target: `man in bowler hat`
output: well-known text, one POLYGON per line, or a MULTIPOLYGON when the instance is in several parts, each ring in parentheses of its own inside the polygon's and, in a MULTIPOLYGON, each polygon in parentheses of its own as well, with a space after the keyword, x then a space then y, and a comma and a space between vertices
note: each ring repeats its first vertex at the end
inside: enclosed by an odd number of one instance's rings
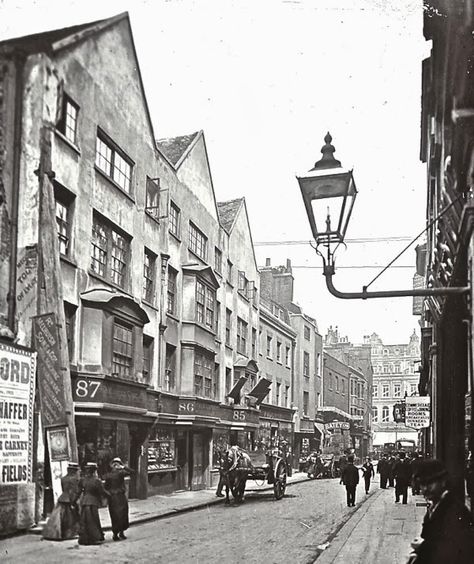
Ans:
POLYGON ((462 501, 455 496, 451 489, 448 474, 443 464, 437 460, 426 460, 419 463, 415 477, 419 483, 421 491, 427 502, 427 510, 423 520, 421 537, 414 540, 411 544, 413 550, 407 562, 419 564, 471 564, 474 560, 474 533, 472 520, 469 512, 462 501))
POLYGON ((359 473, 358 469, 354 466, 354 456, 350 454, 347 458, 347 463, 342 472, 341 479, 340 483, 345 485, 346 489, 347 499, 347 507, 355 507, 355 496, 357 484, 359 483, 359 473))

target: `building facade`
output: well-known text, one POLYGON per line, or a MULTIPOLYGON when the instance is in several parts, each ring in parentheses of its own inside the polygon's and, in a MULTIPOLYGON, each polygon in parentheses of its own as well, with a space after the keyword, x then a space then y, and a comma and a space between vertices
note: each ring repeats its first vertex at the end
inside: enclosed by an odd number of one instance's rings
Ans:
POLYGON ((330 326, 324 340, 324 351, 345 364, 349 377, 349 397, 350 431, 352 446, 356 455, 362 459, 370 453, 372 449, 372 398, 373 370, 371 350, 370 344, 354 345, 345 337, 340 337, 338 328, 330 326))
POLYGON ((322 422, 317 421, 317 409, 322 400, 322 338, 319 332, 316 320, 304 313, 301 307, 294 303, 294 280, 290 259, 285 266, 272 267, 270 259, 266 259, 266 265, 260 269, 262 299, 271 300, 288 312, 291 326, 295 335, 295 339, 291 353, 293 371, 292 400, 292 405, 295 411, 294 416, 294 438, 293 449, 294 461, 305 457, 312 451, 320 448, 322 439, 322 422))
POLYGON ((11 502, 0 510, 0 534, 29 526, 52 508, 54 496, 40 493, 53 491, 68 459, 77 458, 79 463, 97 462, 100 476, 107 472, 111 458, 118 456, 135 470, 127 485, 129 498, 141 498, 178 489, 200 489, 218 481, 218 449, 233 442, 251 450, 266 440, 268 430, 291 444, 293 433, 292 389, 294 334, 287 314, 268 306, 260 317, 260 286, 245 200, 216 201, 203 132, 156 141, 139 72, 128 14, 109 19, 1 43, 0 47, 2 96, 0 103, 1 158, 0 179, 1 198, 0 331, 1 338, 30 348, 39 345, 32 337, 33 326, 45 327, 43 316, 53 316, 58 333, 54 370, 38 368, 38 390, 54 391, 47 406, 43 392, 39 396, 41 405, 31 422, 35 430, 35 467, 24 483, 0 486, 11 502), (57 464, 47 449, 48 423, 43 414, 54 406, 70 446, 57 464), (261 348, 262 334, 273 335, 273 347, 268 357, 261 348))
MULTIPOLYGON (((129 485, 130 497, 147 497, 147 436, 158 415, 159 350, 160 304, 164 290, 160 266, 167 253, 166 221, 161 221, 160 184, 169 187, 177 181, 170 165, 157 150, 135 53, 128 15, 124 14, 107 20, 1 43, 2 87, 6 95, 2 99, 2 162, 3 217, 2 242, 10 250, 3 263, 2 284, 8 285, 8 302, 2 305, 5 320, 17 343, 31 347, 33 318, 39 314, 53 314, 66 337, 61 348, 61 370, 68 376, 57 389, 57 398, 65 394, 64 411, 75 414, 75 436, 69 437, 81 463, 96 461, 102 474, 114 456, 121 456, 135 471, 129 485), (122 95, 126 83, 127 96, 122 95)), ((51 469, 42 470, 44 455, 42 435, 38 434, 35 475, 51 481, 51 469)), ((33 424, 46 423, 47 396, 40 394, 41 407, 33 424)), ((52 375, 38 370, 39 385, 52 375)), ((44 497, 44 511, 52 506, 53 498, 44 497)))
POLYGON ((446 464, 456 493, 462 498, 466 493, 472 497, 474 490, 472 464, 474 445, 472 421, 473 357, 472 299, 473 215, 472 193, 473 187, 474 92, 472 86, 472 28, 474 21, 472 2, 438 0, 426 6, 423 31, 425 39, 431 42, 431 54, 423 61, 422 72, 421 137, 420 157, 427 167, 426 204, 427 239, 426 252, 419 255, 418 272, 429 287, 470 287, 468 293, 424 299, 422 321, 422 362, 420 380, 420 393, 431 397, 431 425, 423 435, 425 449, 446 464), (432 12, 438 17, 430 17, 432 12))
POLYGON ((371 346, 371 353, 374 372, 372 391, 373 412, 372 417, 374 438, 373 443, 375 447, 383 447, 384 443, 394 443, 398 440, 405 439, 413 440, 418 444, 418 432, 394 420, 394 406, 403 402, 405 397, 418 395, 418 389, 420 354, 420 339, 414 330, 407 344, 388 345, 383 343, 381 338, 375 333, 365 337, 365 342, 371 346))

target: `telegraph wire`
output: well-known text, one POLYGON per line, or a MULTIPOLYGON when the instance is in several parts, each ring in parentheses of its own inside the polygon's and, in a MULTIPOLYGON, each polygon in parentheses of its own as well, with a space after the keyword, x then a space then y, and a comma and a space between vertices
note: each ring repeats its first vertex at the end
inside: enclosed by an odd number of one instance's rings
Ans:
MULTIPOLYGON (((389 236, 385 237, 372 237, 360 238, 346 239, 344 243, 353 244, 373 243, 386 242, 396 242, 411 241, 413 238, 406 236, 389 236)), ((282 246, 305 245, 310 245, 312 240, 287 240, 285 241, 266 241, 254 242, 254 246, 282 246)))
MULTIPOLYGON (((383 265, 338 265, 336 270, 345 269, 374 269, 381 268, 383 265)), ((317 269, 322 270, 324 266, 316 266, 296 265, 298 266, 291 265, 291 269, 317 269)), ((390 267, 393 269, 410 269, 415 270, 417 265, 394 265, 390 267)), ((263 265, 258 268, 265 268, 263 265)))

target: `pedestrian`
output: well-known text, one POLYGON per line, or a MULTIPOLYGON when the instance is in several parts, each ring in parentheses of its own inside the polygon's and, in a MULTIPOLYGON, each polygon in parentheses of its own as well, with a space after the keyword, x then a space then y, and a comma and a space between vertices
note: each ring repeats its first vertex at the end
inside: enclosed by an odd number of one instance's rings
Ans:
POLYGON ((126 494, 125 477, 131 474, 132 470, 125 465, 118 456, 110 462, 111 470, 105 477, 105 482, 104 487, 108 495, 108 507, 111 520, 113 535, 113 540, 116 541, 127 539, 124 533, 129 527, 129 508, 126 494))
POLYGON ((84 476, 79 481, 79 492, 82 497, 80 514, 79 545, 90 545, 101 544, 104 540, 104 534, 101 525, 98 508, 102 506, 102 499, 108 495, 101 481, 98 477, 96 463, 89 462, 85 465, 84 472, 84 476))
POLYGON ((397 464, 397 460, 393 454, 390 454, 389 458, 388 459, 388 481, 389 487, 394 487, 395 483, 394 473, 395 465, 397 464))
POLYGON ((342 476, 343 473, 345 468, 347 465, 347 451, 343 451, 345 452, 339 457, 338 466, 339 476, 342 476))
POLYGON ((389 475, 389 465, 387 455, 383 454, 381 459, 378 461, 377 468, 377 473, 380 474, 380 488, 385 489, 387 488, 387 483, 389 475))
POLYGON ((427 510, 423 520, 421 538, 415 539, 412 543, 413 550, 407 562, 419 564, 472 564, 474 552, 474 532, 472 520, 469 512, 462 501, 456 498, 450 488, 448 473, 442 463, 437 460, 425 460, 420 462, 417 471, 417 479, 420 485, 421 491, 427 502, 427 510))
POLYGON ((375 474, 373 465, 371 462, 370 457, 366 457, 365 462, 362 467, 363 475, 365 486, 365 493, 367 494, 369 493, 371 478, 375 477, 375 474))
POLYGON ((400 495, 402 498, 402 503, 407 505, 408 491, 408 487, 411 482, 411 467, 410 463, 406 458, 405 452, 399 452, 399 458, 394 467, 395 489, 395 503, 399 503, 400 495))
POLYGON ((412 480, 411 484, 412 490, 412 495, 419 495, 421 491, 419 482, 417 477, 418 475, 418 468, 423 459, 421 453, 415 452, 411 461, 411 466, 412 480))
POLYGON ((219 480, 216 491, 216 497, 226 497, 222 492, 223 487, 226 485, 226 475, 224 471, 224 459, 226 455, 226 447, 221 447, 218 452, 219 474, 219 480))
POLYGON ((347 499, 347 507, 355 507, 355 496, 357 484, 359 483, 359 472, 357 468, 354 464, 354 456, 350 454, 347 458, 347 463, 344 468, 342 472, 341 479, 340 483, 345 485, 346 489, 347 499))
POLYGON ((67 467, 67 474, 61 478, 61 484, 62 492, 57 501, 57 505, 53 510, 45 526, 42 531, 43 538, 50 540, 62 540, 71 539, 77 536, 79 531, 79 512, 77 502, 79 495, 79 465, 76 463, 69 463, 67 467))

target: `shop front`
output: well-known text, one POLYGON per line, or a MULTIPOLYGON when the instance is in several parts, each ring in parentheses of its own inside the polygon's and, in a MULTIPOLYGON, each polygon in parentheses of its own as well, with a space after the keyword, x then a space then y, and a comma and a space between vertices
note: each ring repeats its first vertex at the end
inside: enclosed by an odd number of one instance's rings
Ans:
POLYGON ((146 385, 135 382, 129 382, 105 375, 88 375, 72 373, 72 385, 75 414, 79 461, 81 467, 88 462, 97 462, 99 475, 103 477, 109 470, 111 460, 115 457, 119 457, 134 470, 128 482, 128 497, 143 499, 147 497, 147 459, 146 446, 149 432, 156 418, 155 406, 146 391, 146 385))
POLYGON ((302 468, 310 453, 314 452, 320 449, 321 441, 321 436, 316 427, 314 421, 301 419, 299 423, 299 431, 294 433, 294 457, 293 461, 294 467, 302 468))
POLYGON ((177 489, 190 490, 199 490, 211 485, 211 472, 213 465, 213 454, 212 443, 214 430, 220 425, 221 408, 216 402, 194 397, 179 397, 177 406, 176 435, 177 489))
POLYGON ((293 466, 293 454, 294 434, 293 413, 292 409, 269 405, 260 405, 260 418, 257 436, 257 445, 259 450, 272 451, 277 453, 286 460, 289 472, 293 466))
POLYGON ((350 425, 349 421, 343 421, 335 419, 334 420, 326 422, 324 426, 325 436, 322 450, 324 454, 333 454, 338 457, 345 453, 350 451, 353 449, 353 445, 350 433, 350 425))
POLYGON ((234 406, 220 405, 219 408, 220 421, 213 430, 212 441, 212 463, 210 476, 211 480, 210 486, 217 486, 219 479, 219 463, 220 453, 224 450, 233 445, 237 445, 249 452, 255 451, 257 442, 256 438, 259 420, 259 413, 257 409, 238 405, 234 406))

